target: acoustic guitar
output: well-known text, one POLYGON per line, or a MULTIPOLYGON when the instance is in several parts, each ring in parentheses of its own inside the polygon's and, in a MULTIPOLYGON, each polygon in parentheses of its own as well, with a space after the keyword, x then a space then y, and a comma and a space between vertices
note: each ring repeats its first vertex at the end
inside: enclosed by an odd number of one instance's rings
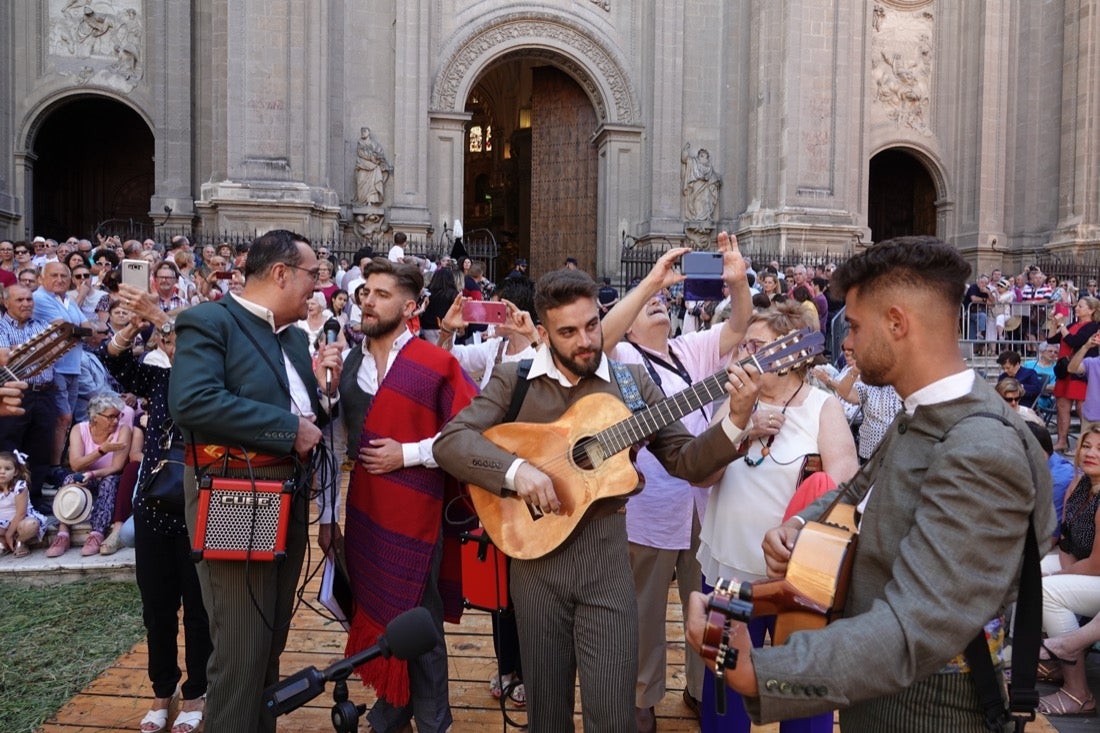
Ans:
POLYGON ((827 512, 823 520, 807 522, 799 531, 784 578, 762 580, 749 583, 739 583, 719 579, 708 611, 745 621, 745 615, 758 616, 776 615, 773 644, 783 644, 791 634, 797 631, 820 629, 840 615, 844 607, 858 536, 854 505, 836 503, 827 512), (738 599, 750 605, 732 603, 738 599))
POLYGON ((23 381, 40 373, 59 359, 67 352, 80 343, 81 339, 92 334, 91 330, 57 319, 44 331, 11 350, 7 364, 0 367, 0 382, 23 381))
MULTIPOLYGON (((540 558, 558 547, 572 534, 589 508, 598 501, 638 493, 644 486, 644 478, 634 469, 632 448, 668 425, 726 394, 727 373, 724 369, 677 394, 632 415, 623 401, 609 394, 593 394, 580 399, 556 421, 548 423, 504 423, 488 429, 483 435, 495 444, 532 464, 550 477, 561 506, 559 514, 543 514, 511 492, 497 493, 471 484, 470 497, 478 517, 494 544, 504 553, 516 559, 540 558)), ((807 328, 784 335, 739 363, 743 366, 752 366, 762 372, 783 373, 802 364, 823 350, 823 334, 807 328)))

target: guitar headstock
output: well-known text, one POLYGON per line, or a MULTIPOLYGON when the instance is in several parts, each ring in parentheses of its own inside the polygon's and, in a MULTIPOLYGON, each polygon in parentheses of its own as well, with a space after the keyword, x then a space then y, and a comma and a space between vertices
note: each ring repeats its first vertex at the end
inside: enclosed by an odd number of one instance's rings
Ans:
POLYGON ((19 381, 36 375, 48 367, 65 353, 79 344, 80 339, 90 334, 90 330, 56 319, 48 329, 12 350, 5 371, 4 378, 19 381))
POLYGON ((824 350, 824 334, 807 327, 789 333, 762 347, 747 361, 754 364, 763 372, 774 372, 782 375, 797 367, 810 361, 824 350))

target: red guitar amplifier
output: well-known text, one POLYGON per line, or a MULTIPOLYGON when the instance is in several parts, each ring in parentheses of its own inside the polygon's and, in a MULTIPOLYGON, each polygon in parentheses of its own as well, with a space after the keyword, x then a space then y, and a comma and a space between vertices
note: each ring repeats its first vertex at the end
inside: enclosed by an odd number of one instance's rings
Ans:
POLYGON ((192 554, 193 560, 197 562, 203 559, 269 561, 285 557, 286 542, 294 484, 290 481, 254 480, 246 478, 225 478, 206 476, 199 483, 199 498, 192 554))
POLYGON ((507 557, 493 544, 482 528, 468 532, 464 532, 459 536, 462 543, 461 553, 462 581, 465 607, 491 612, 506 610, 509 606, 507 557))

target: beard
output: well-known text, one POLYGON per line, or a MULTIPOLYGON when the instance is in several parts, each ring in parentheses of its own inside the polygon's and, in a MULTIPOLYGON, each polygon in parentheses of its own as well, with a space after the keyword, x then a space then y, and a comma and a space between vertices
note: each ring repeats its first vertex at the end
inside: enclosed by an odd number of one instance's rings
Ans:
POLYGON ((896 365, 896 358, 891 350, 883 345, 872 345, 876 342, 871 341, 871 345, 867 351, 858 355, 857 363, 860 374, 860 380, 866 384, 879 387, 890 385, 889 376, 893 372, 896 365))
POLYGON ((547 345, 559 366, 567 370, 576 376, 582 378, 594 376, 600 366, 602 358, 602 344, 593 344, 591 356, 578 357, 576 352, 568 356, 559 350, 548 340, 547 345))
POLYGON ((361 330, 364 335, 369 338, 377 338, 388 335, 396 330, 406 322, 402 314, 398 313, 395 317, 388 319, 376 314, 377 321, 373 323, 368 323, 364 314, 361 326, 361 330))

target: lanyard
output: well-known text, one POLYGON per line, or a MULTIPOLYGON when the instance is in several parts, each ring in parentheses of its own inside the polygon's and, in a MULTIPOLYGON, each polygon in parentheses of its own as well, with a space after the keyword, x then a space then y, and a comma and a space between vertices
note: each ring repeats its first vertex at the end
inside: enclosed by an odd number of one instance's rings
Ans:
MULTIPOLYGON (((670 396, 664 388, 658 372, 654 367, 654 363, 677 375, 689 386, 693 384, 693 380, 671 346, 667 351, 674 364, 670 364, 658 355, 650 353, 634 342, 627 339, 626 343, 630 344, 640 355, 647 370, 653 380, 666 396, 670 396)), ((709 422, 710 419, 703 405, 699 409, 704 419, 709 422)))

